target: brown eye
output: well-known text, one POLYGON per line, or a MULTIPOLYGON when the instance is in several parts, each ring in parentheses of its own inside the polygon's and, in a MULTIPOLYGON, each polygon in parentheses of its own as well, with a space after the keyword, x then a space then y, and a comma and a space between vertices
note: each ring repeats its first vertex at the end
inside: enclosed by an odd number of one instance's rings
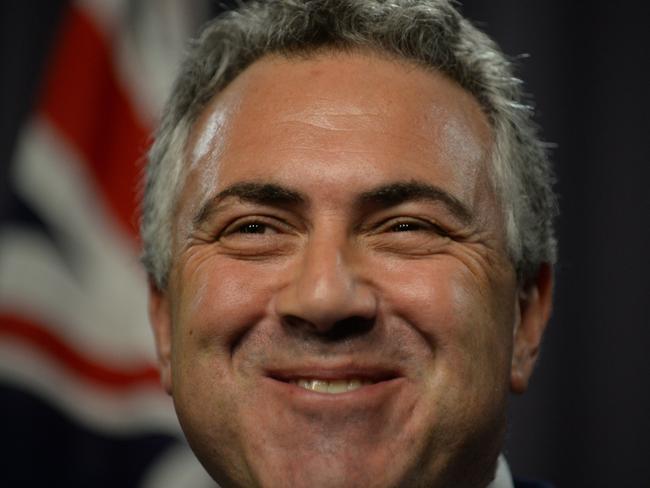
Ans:
POLYGON ((419 219, 401 219, 395 221, 386 223, 383 228, 383 232, 394 233, 427 233, 435 235, 448 237, 450 235, 445 230, 438 225, 432 222, 419 219))
POLYGON ((268 216, 250 215, 235 220, 227 225, 223 231, 217 234, 215 241, 222 251, 237 259, 244 259, 258 260, 290 254, 295 248, 297 233, 295 228, 279 219, 268 216))
POLYGON ((265 224, 257 222, 251 222, 242 225, 235 229, 234 229, 233 233, 248 234, 262 234, 266 233, 270 228, 265 224))
POLYGON ((256 217, 249 217, 251 218, 240 219, 230 224, 219 234, 218 239, 244 239, 258 237, 270 237, 286 233, 287 229, 285 225, 279 221, 271 219, 256 217))
POLYGON ((424 227, 422 225, 412 222, 400 222, 390 227, 389 231, 394 232, 401 232, 414 231, 423 230, 424 227))

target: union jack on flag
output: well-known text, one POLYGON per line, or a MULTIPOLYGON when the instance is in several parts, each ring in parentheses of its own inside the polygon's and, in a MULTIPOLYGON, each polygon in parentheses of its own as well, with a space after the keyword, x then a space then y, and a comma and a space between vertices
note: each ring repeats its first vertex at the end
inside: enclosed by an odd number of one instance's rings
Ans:
POLYGON ((186 42, 206 13, 199 0, 77 0, 66 5, 32 115, 23 129, 10 164, 10 196, 30 218, 0 222, 0 384, 2 450, 0 478, 1 487, 49 486, 136 487, 214 487, 185 444, 170 400, 160 386, 146 312, 146 278, 138 263, 137 212, 137 184, 151 132, 186 42))

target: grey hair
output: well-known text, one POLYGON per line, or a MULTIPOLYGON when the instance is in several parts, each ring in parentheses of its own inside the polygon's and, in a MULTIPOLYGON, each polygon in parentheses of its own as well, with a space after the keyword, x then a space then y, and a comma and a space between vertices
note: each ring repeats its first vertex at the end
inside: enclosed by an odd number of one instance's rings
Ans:
POLYGON ((532 279, 541 263, 555 263, 557 246, 553 226, 557 210, 557 201, 552 188, 554 179, 545 144, 539 138, 531 107, 527 102, 519 80, 514 77, 512 65, 491 39, 459 14, 452 0, 269 0, 249 2, 210 21, 193 43, 173 88, 148 157, 144 186, 141 232, 144 247, 143 262, 154 284, 162 290, 166 287, 172 260, 172 219, 183 181, 184 155, 191 127, 210 100, 251 64, 267 54, 296 55, 311 54, 323 49, 344 50, 364 49, 387 54, 442 72, 472 94, 481 105, 494 130, 492 182, 500 198, 506 225, 506 241, 509 254, 521 282, 532 279))

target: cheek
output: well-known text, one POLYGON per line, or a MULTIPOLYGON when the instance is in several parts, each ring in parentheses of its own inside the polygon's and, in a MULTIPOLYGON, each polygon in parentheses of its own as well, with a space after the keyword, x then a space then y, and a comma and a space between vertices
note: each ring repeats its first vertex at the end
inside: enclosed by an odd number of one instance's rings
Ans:
POLYGON ((383 268, 382 287, 390 307, 389 311, 402 327, 407 327, 419 334, 420 338, 415 337, 418 381, 414 382, 419 397, 410 418, 418 420, 409 427, 409 432, 415 437, 422 431, 430 430, 433 441, 463 450, 462 443, 487 433, 493 435, 495 426, 500 426, 507 396, 509 375, 509 347, 504 347, 511 339, 512 333, 506 333, 504 314, 496 314, 492 302, 496 298, 489 282, 482 280, 452 258, 441 256, 432 260, 401 263, 397 268, 383 268))
POLYGON ((386 268, 382 274, 384 278, 383 293, 391 307, 391 313, 404 319, 421 333, 432 346, 439 346, 469 327, 469 316, 473 315, 476 304, 465 280, 459 270, 444 259, 438 259, 434 261, 410 261, 394 267, 386 268))
POLYGON ((250 264, 213 255, 191 257, 188 261, 178 282, 182 284, 177 295, 179 297, 174 315, 174 341, 179 352, 185 356, 190 355, 193 362, 207 361, 216 362, 219 368, 230 367, 229 363, 219 363, 229 360, 240 339, 265 316, 272 292, 271 287, 256 268, 250 264))
MULTIPOLYGON (((178 414, 184 429, 194 448, 201 452, 212 449, 216 446, 236 446, 239 438, 236 413, 243 400, 238 397, 242 382, 249 381, 233 367, 232 352, 241 337, 249 331, 264 316, 269 294, 264 281, 254 267, 213 255, 201 250, 188 258, 176 278, 177 286, 172 294, 177 297, 173 305, 173 347, 172 352, 173 396, 178 414), (216 430, 210 426, 223 426, 216 430)), ((219 456, 208 454, 203 459, 213 459, 219 456)))
POLYGON ((433 361, 431 365, 436 375, 440 370, 455 375, 464 374, 475 375, 477 369, 499 371, 499 376, 509 361, 509 348, 503 344, 510 344, 512 336, 512 316, 507 310, 506 299, 500 296, 506 288, 488 280, 482 281, 452 258, 443 256, 433 261, 412 261, 384 270, 384 291, 392 314, 400 318, 424 337, 433 361))

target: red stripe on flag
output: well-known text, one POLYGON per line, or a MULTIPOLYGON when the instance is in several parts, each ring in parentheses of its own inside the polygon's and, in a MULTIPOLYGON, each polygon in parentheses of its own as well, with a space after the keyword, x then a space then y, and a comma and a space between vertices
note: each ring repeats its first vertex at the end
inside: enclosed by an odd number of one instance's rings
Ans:
POLYGON ((113 63, 111 46, 94 25, 92 19, 80 9, 71 6, 64 18, 57 43, 45 79, 43 96, 39 111, 52 122, 61 136, 81 154, 102 193, 107 204, 129 235, 137 238, 136 197, 136 187, 139 177, 138 162, 146 149, 149 136, 149 131, 136 115, 127 95, 118 78, 113 63))
POLYGON ((77 351, 47 329, 15 315, 0 315, 0 337, 4 336, 23 341, 34 349, 34 353, 40 353, 53 359, 70 372, 84 380, 105 388, 116 390, 124 390, 129 388, 156 385, 160 385, 158 370, 152 366, 130 369, 123 369, 99 363, 77 351))

